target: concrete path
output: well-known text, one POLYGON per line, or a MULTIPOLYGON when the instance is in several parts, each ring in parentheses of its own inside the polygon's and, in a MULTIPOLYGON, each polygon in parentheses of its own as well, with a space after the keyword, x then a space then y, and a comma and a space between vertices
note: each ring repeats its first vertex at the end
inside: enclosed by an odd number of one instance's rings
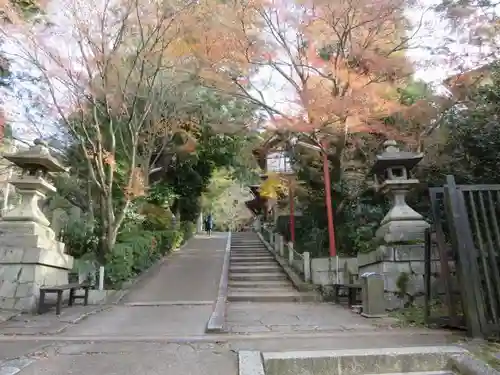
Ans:
POLYGON ((217 292, 223 262, 226 234, 215 234, 210 238, 203 236, 194 237, 181 251, 167 258, 156 270, 141 281, 119 304, 103 306, 100 311, 66 326, 63 331, 52 331, 50 321, 61 322, 53 315, 42 315, 47 332, 40 328, 22 336, 6 336, 15 334, 15 326, 8 327, 9 322, 0 325, 0 358, 0 375, 67 375, 86 375, 93 373, 107 375, 156 375, 237 375, 237 350, 305 350, 351 348, 393 347, 449 344, 460 338, 441 331, 378 328, 370 321, 354 315, 345 309, 327 304, 272 303, 262 304, 233 303, 228 305, 228 323, 231 333, 207 336, 203 331, 210 315, 217 292))
POLYGON ((179 252, 173 254, 165 260, 157 272, 143 280, 122 300, 120 305, 114 306, 98 315, 94 315, 77 325, 72 326, 64 332, 62 336, 92 336, 105 335, 110 336, 165 335, 176 336, 204 334, 206 324, 210 316, 217 293, 224 256, 227 233, 216 233, 210 237, 204 236, 198 236, 189 241, 179 252))
POLYGON ((224 256, 227 233, 215 233, 210 237, 202 235, 193 238, 179 251, 169 256, 157 273, 139 284, 122 300, 126 303, 140 304, 142 302, 150 303, 159 301, 163 302, 194 301, 213 301, 217 295, 220 275, 224 256))

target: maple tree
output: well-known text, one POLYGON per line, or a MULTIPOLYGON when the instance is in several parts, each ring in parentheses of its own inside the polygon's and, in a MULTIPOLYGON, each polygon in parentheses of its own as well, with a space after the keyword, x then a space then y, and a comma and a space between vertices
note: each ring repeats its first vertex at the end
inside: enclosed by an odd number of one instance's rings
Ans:
POLYGON ((409 2, 397 0, 368 1, 364 0, 330 2, 319 0, 288 2, 272 0, 220 4, 215 17, 205 14, 201 19, 201 26, 189 32, 191 51, 198 58, 200 74, 207 85, 247 98, 258 105, 269 121, 268 127, 294 134, 316 144, 322 144, 333 166, 335 179, 339 179, 345 162, 351 157, 345 153, 347 146, 359 150, 364 144, 358 133, 380 134, 385 137, 408 140, 415 139, 415 128, 408 132, 387 122, 387 118, 396 115, 410 119, 424 129, 440 109, 440 105, 429 104, 427 100, 421 100, 410 105, 401 105, 398 89, 404 86, 413 72, 404 52, 412 46, 412 38, 407 32, 408 24, 404 11, 409 2), (230 17, 216 27, 223 14, 230 17))

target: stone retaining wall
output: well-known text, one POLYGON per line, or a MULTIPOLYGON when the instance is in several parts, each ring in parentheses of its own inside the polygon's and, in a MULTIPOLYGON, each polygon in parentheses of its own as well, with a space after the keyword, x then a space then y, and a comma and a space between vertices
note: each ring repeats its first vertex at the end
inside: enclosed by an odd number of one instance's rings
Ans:
MULTIPOLYGON (((425 272, 424 249, 424 244, 397 245, 384 245, 369 253, 361 253, 355 258, 339 257, 339 282, 344 283, 357 282, 362 274, 366 272, 375 272, 383 275, 388 310, 400 308, 409 302, 421 303, 424 292, 424 276, 425 272)), ((313 258, 311 262, 312 283, 325 287, 335 283, 337 274, 335 258, 313 258)), ((444 293, 443 283, 439 276, 441 272, 441 266, 437 246, 433 245, 431 251, 431 291, 435 299, 444 293)), ((450 261, 449 267, 453 276, 455 271, 454 262, 450 261)), ((456 289, 456 283, 452 278, 452 287, 456 289)))
MULTIPOLYGON (((311 261, 311 271, 312 283, 316 285, 326 286, 335 283, 337 276, 336 260, 335 257, 325 257, 323 258, 313 258, 311 261)), ((358 260, 354 257, 339 257, 339 280, 342 282, 350 282, 348 275, 352 275, 356 281, 357 277, 358 271, 358 260)))

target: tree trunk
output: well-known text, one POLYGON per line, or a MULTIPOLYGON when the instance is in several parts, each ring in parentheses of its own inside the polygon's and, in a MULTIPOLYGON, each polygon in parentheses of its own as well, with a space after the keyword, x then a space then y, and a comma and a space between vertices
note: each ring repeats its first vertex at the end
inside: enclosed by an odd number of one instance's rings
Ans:
POLYGON ((99 210, 101 225, 99 229, 99 235, 98 260, 101 265, 104 265, 106 261, 106 254, 108 254, 111 249, 109 248, 109 244, 107 240, 108 227, 109 227, 108 219, 106 213, 105 197, 101 193, 99 196, 99 210))

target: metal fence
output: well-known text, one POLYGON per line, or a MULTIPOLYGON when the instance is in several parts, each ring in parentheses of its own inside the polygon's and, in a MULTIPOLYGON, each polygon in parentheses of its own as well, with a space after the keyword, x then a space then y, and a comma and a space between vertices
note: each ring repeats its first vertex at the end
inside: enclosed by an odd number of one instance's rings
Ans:
POLYGON ((499 262, 500 242, 500 185, 457 185, 453 176, 448 176, 444 187, 430 189, 434 232, 440 259, 439 276, 433 273, 430 254, 431 238, 426 241, 426 315, 432 322, 433 318, 431 310, 431 284, 433 276, 442 283, 449 326, 465 325, 471 336, 484 337, 500 333, 500 266, 499 262))

